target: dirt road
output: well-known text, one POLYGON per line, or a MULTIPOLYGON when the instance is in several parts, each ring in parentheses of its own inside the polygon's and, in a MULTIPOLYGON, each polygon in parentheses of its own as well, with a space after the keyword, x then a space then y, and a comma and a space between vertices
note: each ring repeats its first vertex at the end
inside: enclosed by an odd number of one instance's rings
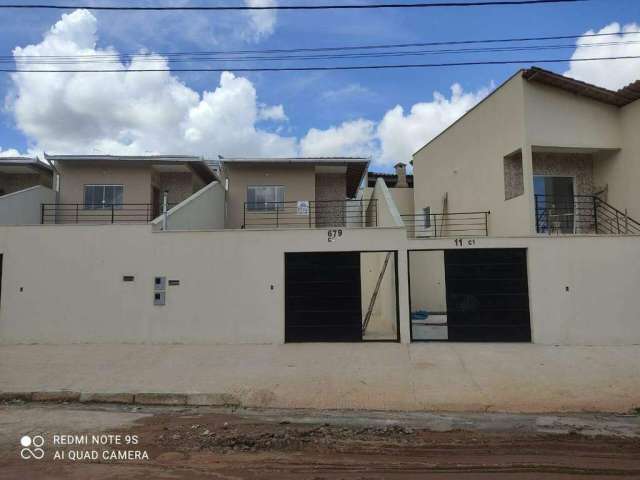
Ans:
POLYGON ((141 408, 102 406, 28 404, 0 407, 0 479, 205 479, 397 479, 454 478, 477 479, 512 478, 525 479, 590 478, 640 478, 640 423, 637 417, 561 417, 457 415, 409 416, 401 414, 317 414, 281 412, 237 412, 199 408, 141 408), (21 459, 20 437, 24 434, 46 437, 44 459, 21 459), (112 459, 108 457, 115 452, 146 452, 147 458, 112 459), (111 443, 91 445, 92 437, 99 441, 99 433, 109 434, 111 443), (59 440, 68 435, 72 445, 54 445, 55 434, 59 440), (99 457, 94 460, 81 457, 94 449, 99 457), (65 459, 53 459, 56 452, 65 452, 65 459), (89 444, 74 443, 87 436, 89 444), (118 434, 121 443, 112 443, 118 434))

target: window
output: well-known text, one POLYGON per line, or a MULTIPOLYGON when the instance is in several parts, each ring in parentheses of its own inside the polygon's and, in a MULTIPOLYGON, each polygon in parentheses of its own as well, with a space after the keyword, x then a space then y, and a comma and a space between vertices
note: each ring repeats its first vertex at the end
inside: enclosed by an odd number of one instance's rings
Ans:
POLYGON ((423 207, 424 223, 424 228, 427 229, 431 227, 431 212, 430 207, 425 207, 424 209, 423 207))
POLYGON ((98 209, 112 209, 112 204, 115 209, 122 209, 123 191, 123 185, 85 185, 84 190, 84 208, 93 210, 98 209))
POLYGON ((285 188, 284 186, 249 186, 247 189, 247 211, 275 211, 276 209, 282 209, 283 207, 285 188))
POLYGON ((569 234, 575 233, 576 221, 576 201, 574 195, 574 177, 534 175, 534 187, 537 233, 552 233, 550 232, 569 234))
POLYGON ((503 162, 505 201, 520 196, 524 194, 524 182, 522 158, 521 150, 505 157, 504 156, 503 162))

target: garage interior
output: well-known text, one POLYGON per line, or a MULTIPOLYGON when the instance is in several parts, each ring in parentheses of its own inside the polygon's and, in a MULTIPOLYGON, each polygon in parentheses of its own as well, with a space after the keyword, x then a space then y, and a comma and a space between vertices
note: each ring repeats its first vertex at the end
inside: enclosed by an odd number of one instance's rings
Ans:
POLYGON ((301 252, 285 253, 285 342, 338 342, 399 341, 399 326, 397 268, 397 251, 373 251, 369 252, 301 252))
POLYGON ((411 341, 501 342, 531 342, 526 249, 456 249, 452 250, 414 250, 408 252, 409 283, 410 287, 411 341))

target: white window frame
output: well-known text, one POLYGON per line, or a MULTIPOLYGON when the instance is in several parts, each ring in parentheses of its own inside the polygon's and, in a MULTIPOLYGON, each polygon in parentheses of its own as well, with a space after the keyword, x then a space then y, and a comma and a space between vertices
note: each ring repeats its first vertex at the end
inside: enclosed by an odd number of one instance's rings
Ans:
POLYGON ((282 185, 249 185, 247 188, 246 198, 247 212, 271 212, 283 209, 284 207, 286 188, 282 185), (266 200, 263 202, 250 202, 249 197, 249 191, 252 189, 272 189, 273 194, 272 196, 273 200, 266 200), (280 200, 279 198, 279 191, 280 193, 280 200))
MULTIPOLYGON (((107 188, 119 188, 121 192, 120 198, 123 199, 124 197, 124 186, 121 184, 85 184, 83 190, 83 206, 85 210, 95 210, 110 209, 112 208, 112 204, 105 201, 107 188), (90 204, 86 202, 87 188, 102 188, 102 201, 90 204)), ((116 209, 122 209, 123 204, 121 200, 120 202, 113 202, 113 208, 116 209)))

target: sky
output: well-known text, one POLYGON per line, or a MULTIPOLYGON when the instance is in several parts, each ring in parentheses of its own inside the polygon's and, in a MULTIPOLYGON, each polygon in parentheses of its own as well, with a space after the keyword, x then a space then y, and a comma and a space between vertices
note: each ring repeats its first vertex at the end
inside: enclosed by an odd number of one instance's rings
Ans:
MULTIPOLYGON (((0 73, 0 155, 85 154, 190 154, 213 158, 221 156, 331 156, 350 155, 371 157, 374 170, 390 171, 396 162, 410 162, 411 154, 466 112, 519 69, 533 64, 525 63, 516 65, 452 67, 429 69, 337 71, 327 72, 165 72, 143 73, 0 73)), ((640 30, 640 0, 591 0, 583 3, 449 9, 223 12, 133 12, 21 10, 0 10, 0 53, 3 57, 131 53, 153 57, 134 57, 131 63, 115 64, 124 69, 166 67, 166 52, 280 49, 581 34, 597 32, 616 33, 620 36, 556 41, 569 47, 563 50, 517 53, 444 54, 383 60, 370 59, 359 63, 452 62, 473 59, 508 59, 567 58, 640 55, 640 35, 624 32, 640 30), (639 41, 634 44, 588 47, 584 44, 607 41, 639 41)), ((548 63, 542 67, 614 90, 640 78, 640 60, 548 63)), ((285 0, 220 0, 218 4, 270 5, 285 0)), ((206 0, 137 0, 135 4, 198 4, 206 0)), ((133 4, 133 0, 86 0, 82 4, 133 4)), ((321 0, 286 0, 290 4, 319 4, 321 0)), ((319 64, 318 60, 295 63, 319 64)))

